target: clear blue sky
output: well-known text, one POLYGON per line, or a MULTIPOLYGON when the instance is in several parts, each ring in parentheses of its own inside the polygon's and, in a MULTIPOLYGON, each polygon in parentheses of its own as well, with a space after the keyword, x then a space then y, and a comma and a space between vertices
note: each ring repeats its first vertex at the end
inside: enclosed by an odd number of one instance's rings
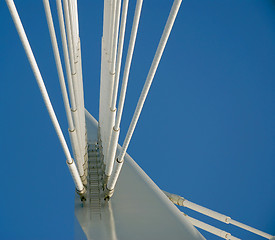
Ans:
MULTIPOLYGON (((266 0, 226 1, 185 0, 182 5, 128 151, 149 176, 164 190, 181 195, 194 202, 230 216, 235 219, 275 235, 275 106, 275 2, 266 0)), ((0 22, 1 36, 0 40, 1 64, 0 98, 1 118, 0 150, 1 154, 0 181, 1 196, 0 201, 0 239, 73 239, 74 223, 74 186, 65 163, 65 158, 45 108, 32 72, 5 3, 0 0, 0 22)), ((139 30, 130 75, 124 115, 122 121, 120 144, 124 138, 171 6, 171 1, 144 0, 139 30)), ((68 140, 67 125, 42 1, 16 1, 17 7, 59 120, 68 140)), ((82 50, 86 108, 98 119, 100 71, 100 45, 102 30, 103 1, 79 1, 80 35, 82 43, 82 50)), ((189 214, 230 232, 236 237, 255 240, 261 238, 186 210, 189 214)), ((127 47, 135 1, 130 1, 126 40, 127 47)), ((56 24, 57 20, 55 1, 50 1, 56 24)), ((210 235, 204 234, 211 239, 220 239, 210 235)))

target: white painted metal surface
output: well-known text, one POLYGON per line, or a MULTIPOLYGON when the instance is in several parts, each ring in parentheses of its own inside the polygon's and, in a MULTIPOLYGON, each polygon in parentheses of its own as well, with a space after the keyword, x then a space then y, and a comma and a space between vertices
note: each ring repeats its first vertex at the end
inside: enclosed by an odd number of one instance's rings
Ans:
MULTIPOLYGON (((100 218, 93 215, 93 209, 85 208, 77 196, 75 200, 75 214, 88 239, 129 239, 133 240, 138 239, 172 239, 203 240, 202 236, 156 185, 135 162, 127 153, 125 159, 125 163, 119 179, 117 185, 116 191, 113 197, 108 201, 101 200, 100 218)), ((90 114, 86 112, 87 129, 88 137, 88 141, 91 145, 97 141, 97 122, 90 114)))

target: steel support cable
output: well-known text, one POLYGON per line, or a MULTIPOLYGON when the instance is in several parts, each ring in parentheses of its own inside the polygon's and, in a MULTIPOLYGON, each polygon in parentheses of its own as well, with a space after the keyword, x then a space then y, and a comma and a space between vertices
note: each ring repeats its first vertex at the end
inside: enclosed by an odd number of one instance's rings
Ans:
POLYGON ((217 212, 204 207, 189 201, 182 197, 175 194, 172 194, 165 191, 163 191, 166 196, 175 204, 181 206, 186 207, 200 213, 225 223, 234 225, 251 232, 261 236, 270 240, 273 236, 264 232, 244 224, 234 220, 230 217, 223 214, 221 214, 217 212))
POLYGON ((80 108, 82 115, 82 127, 84 145, 83 148, 84 146, 83 152, 84 150, 84 162, 83 166, 85 171, 86 178, 88 175, 88 153, 87 136, 85 115, 84 98, 83 80, 82 71, 82 67, 81 48, 80 39, 79 37, 78 46, 78 62, 76 63, 78 68, 79 85, 80 93, 80 108))
POLYGON ((117 48, 118 37, 119 25, 120 12, 121 4, 121 0, 117 0, 116 3, 115 8, 116 12, 115 10, 114 28, 112 39, 112 47, 111 56, 110 61, 111 59, 110 66, 110 73, 113 77, 113 81, 114 81, 115 71, 116 64, 117 48))
POLYGON ((110 61, 110 57, 112 49, 113 32, 114 28, 113 26, 114 24, 114 18, 115 10, 116 0, 110 0, 110 9, 109 24, 109 28, 108 37, 107 54, 109 55, 108 60, 109 61, 110 61))
POLYGON ((58 73, 59 81, 61 89, 64 105, 67 117, 69 128, 70 139, 71 139, 73 151, 76 159, 76 161, 80 176, 83 176, 84 172, 82 164, 80 151, 79 145, 71 113, 70 109, 70 105, 67 92, 64 76, 60 57, 57 41, 54 26, 50 7, 49 0, 43 0, 44 7, 46 15, 49 30, 55 59, 57 69, 58 73))
POLYGON ((76 23, 77 23, 76 18, 75 9, 71 0, 67 0, 68 10, 67 12, 69 16, 67 22, 71 29, 70 33, 71 33, 72 44, 73 48, 74 64, 75 65, 76 77, 77 81, 75 83, 76 87, 75 88, 79 113, 80 118, 79 116, 81 130, 82 148, 83 155, 87 154, 86 153, 86 143, 85 132, 86 134, 85 127, 85 119, 84 104, 83 83, 82 76, 82 72, 80 47, 80 39, 78 35, 77 36, 76 23))
MULTIPOLYGON (((64 20, 61 0, 56 0, 57 10, 58 14, 59 24, 61 36, 63 51, 64 58, 65 62, 66 73, 68 82, 69 93, 71 106, 71 112, 72 114, 78 140, 79 149, 80 149, 81 158, 83 157, 81 151, 80 144, 81 146, 81 140, 79 135, 80 127, 78 110, 76 104, 76 102, 74 94, 73 84, 71 72, 70 62, 68 50, 66 34, 64 20)), ((86 180, 85 176, 81 176, 83 182, 87 181, 86 180)), ((84 162, 84 158, 82 161, 82 166, 84 162)))
MULTIPOLYGON (((166 44, 168 39, 176 17, 181 4, 182 0, 175 0, 172 7, 167 21, 162 35, 157 49, 152 63, 145 83, 139 99, 136 108, 131 122, 120 153, 116 161, 115 162, 113 171, 107 185, 107 197, 111 197, 122 167, 125 155, 128 147, 136 125, 151 85, 159 63, 166 44)), ((115 130, 118 130, 117 125, 115 125, 115 130)), ((119 114, 119 109, 118 110, 118 116, 119 114)))
POLYGON ((57 119, 53 108, 51 103, 42 77, 34 56, 30 45, 25 32, 19 16, 15 6, 13 0, 6 0, 7 5, 11 14, 19 36, 25 51, 33 72, 35 77, 42 96, 50 117, 58 137, 66 157, 66 161, 73 179, 77 190, 80 194, 84 193, 85 189, 80 178, 77 168, 72 158, 65 139, 57 119))
POLYGON ((77 37, 79 34, 78 19, 78 15, 77 0, 70 0, 70 3, 69 1, 73 15, 73 17, 72 21, 74 22, 74 26, 72 30, 74 30, 76 34, 77 37))
POLYGON ((112 15, 111 14, 110 28, 110 32, 111 32, 110 36, 110 40, 109 44, 110 44, 109 48, 110 50, 109 55, 109 59, 108 59, 110 64, 109 66, 111 74, 112 72, 112 62, 113 58, 116 53, 116 51, 114 50, 116 38, 115 40, 115 34, 116 24, 117 14, 119 14, 119 11, 116 10, 120 9, 118 7, 118 1, 120 0, 113 0, 112 15))
POLYGON ((107 159, 108 155, 112 129, 115 119, 115 112, 110 111, 110 103, 113 92, 114 77, 113 62, 116 56, 117 42, 117 34, 115 33, 116 25, 118 25, 116 20, 120 12, 120 7, 118 7, 118 0, 110 1, 111 6, 111 10, 110 14, 109 23, 108 50, 105 57, 103 57, 102 61, 106 61, 106 66, 102 66, 104 74, 104 76, 102 80, 105 84, 107 92, 104 93, 105 96, 101 95, 102 100, 105 102, 104 108, 105 122, 100 116, 100 122, 102 121, 103 143, 103 148, 104 162, 108 166, 107 159))
POLYGON ((80 103, 79 96, 79 92, 77 80, 77 74, 74 61, 73 44, 71 30, 71 26, 68 5, 68 1, 64 0, 63 3, 64 10, 65 14, 65 18, 67 34, 68 47, 69 51, 69 55, 71 71, 72 80, 73 84, 74 94, 76 102, 76 106, 78 110, 79 124, 79 126, 76 125, 77 130, 79 139, 80 149, 81 147, 81 152, 83 156, 85 155, 84 150, 85 147, 84 140, 83 126, 81 126, 83 118, 81 115, 80 103))
MULTIPOLYGON (((128 0, 124 0, 123 3, 121 21, 120 26, 120 30, 118 47, 117 58, 115 68, 115 78, 113 91, 110 110, 115 116, 116 113, 116 105, 118 89, 120 73, 121 63, 123 48, 125 32, 126 23, 128 7, 128 0)), ((119 130, 115 130, 113 125, 111 132, 111 137, 109 149, 107 156, 107 164, 105 173, 107 177, 107 179, 110 175, 113 168, 114 160, 116 152, 118 141, 119 134, 119 130)))
POLYGON ((68 6, 69 20, 68 22, 71 29, 71 34, 73 50, 75 68, 77 77, 75 78, 77 79, 76 83, 77 87, 75 88, 76 93, 78 107, 78 111, 80 124, 81 137, 82 143, 81 148, 82 154, 84 158, 83 165, 83 169, 84 167, 86 178, 88 173, 87 170, 88 158, 87 154, 86 133, 85 115, 84 102, 83 80, 82 77, 81 53, 79 33, 78 26, 77 2, 74 0, 68 0, 67 2, 68 6))
MULTIPOLYGON (((69 56, 67 43, 65 27, 62 8, 61 0, 57 0, 57 6, 59 21, 60 28, 62 41, 63 51, 64 56, 67 75, 69 90, 70 90, 70 94, 72 106, 72 111, 79 145, 82 163, 81 163, 83 167, 84 163, 85 163, 84 158, 84 149, 82 141, 82 137, 80 123, 80 118, 79 109, 76 103, 76 98, 74 89, 75 81, 76 74, 74 70, 74 65, 73 65, 72 69, 70 65, 74 63, 73 59, 74 58, 69 56)), ((83 182, 86 183, 87 179, 84 173, 81 177, 83 182)), ((72 42, 69 34, 68 33, 69 39, 68 43, 72 44, 72 42)), ((69 30, 70 32, 70 26, 67 26, 69 30)), ((85 169, 84 168, 84 172, 85 174, 85 169)), ((68 15, 67 13, 67 17, 68 19, 68 15)), ((64 5, 66 6, 65 2, 64 5)))
POLYGON ((111 24, 113 4, 111 0, 104 0, 104 6, 103 27, 102 46, 101 51, 102 49, 101 56, 101 70, 100 77, 101 75, 100 86, 100 90, 99 113, 99 139, 101 143, 102 147, 102 152, 104 156, 103 160, 106 165, 106 159, 108 152, 109 145, 111 136, 111 130, 113 126, 115 120, 111 114, 110 116, 110 104, 113 88, 113 84, 110 73, 109 75, 110 67, 109 59, 110 53, 110 42, 111 28, 110 24, 111 24))
MULTIPOLYGON (((84 136, 86 136, 86 127, 85 116, 85 111, 84 100, 84 96, 83 79, 82 65, 82 61, 81 46, 80 38, 79 36, 78 47, 78 59, 79 73, 78 73, 80 85, 81 102, 82 112, 83 110, 84 122, 84 136)), ((85 144, 87 148, 87 146, 86 137, 85 138, 85 144)))
MULTIPOLYGON (((77 111, 76 106, 76 102, 73 90, 73 84, 72 80, 70 63, 68 50, 66 34, 64 20, 61 0, 56 0, 57 9, 59 22, 59 26, 61 35, 62 44, 63 52, 65 63, 66 72, 68 83, 69 92, 71 107, 72 112, 73 112, 77 111)), ((75 118, 74 121, 76 121, 75 118)))
POLYGON ((197 227, 213 234, 222 238, 230 240, 241 240, 238 238, 233 236, 229 233, 227 232, 210 225, 196 219, 189 216, 184 213, 183 213, 185 216, 192 224, 193 225, 197 227))
POLYGON ((78 93, 79 101, 79 110, 81 114, 82 128, 82 133, 85 140, 85 118, 84 103, 83 84, 82 73, 81 56, 80 37, 79 39, 78 29, 77 8, 77 6, 76 1, 68 0, 68 7, 69 19, 71 30, 71 34, 72 42, 75 67, 78 81, 77 82, 79 95, 78 93))
POLYGON ((127 55, 125 65, 122 83, 119 101, 118 109, 114 128, 116 129, 114 130, 119 130, 123 109, 126 94, 127 86, 131 64, 134 49, 135 45, 136 38, 139 22, 141 11, 143 0, 137 0, 135 12, 132 29, 130 39, 127 55))
POLYGON ((102 38, 103 38, 102 42, 105 53, 108 52, 108 46, 109 48, 108 42, 109 38, 110 26, 109 27, 110 19, 111 5, 109 0, 104 0, 104 6, 103 29, 103 34, 102 38))
MULTIPOLYGON (((143 0, 137 0, 136 5, 133 23, 129 44, 126 60, 125 65, 124 72, 121 89, 119 103, 117 115, 115 120, 115 124, 112 130, 111 138, 110 142, 112 145, 113 149, 111 149, 112 153, 108 156, 114 155, 113 151, 114 152, 117 145, 119 134, 119 128, 121 120, 126 93, 129 74, 135 44, 137 33, 139 22, 141 11, 143 0)), ((113 167, 114 162, 112 161, 115 159, 110 159, 110 157, 109 156, 110 161, 108 161, 108 165, 106 167, 105 173, 107 177, 107 182, 113 167)))
POLYGON ((77 81, 76 82, 78 87, 76 91, 77 102, 79 109, 79 113, 84 110, 80 109, 82 104, 81 95, 81 87, 83 88, 80 83, 80 78, 79 73, 80 75, 79 62, 79 55, 80 41, 79 36, 76 36, 75 23, 76 22, 72 4, 71 0, 65 0, 64 2, 63 0, 64 6, 66 25, 70 28, 69 32, 67 28, 67 32, 68 40, 71 39, 72 53, 74 65, 75 72, 77 77, 76 76, 77 81), (65 3, 66 5, 68 7, 65 7, 65 3))
POLYGON ((78 38, 77 47, 76 52, 77 50, 77 55, 76 59, 75 64, 77 75, 77 81, 79 93, 79 107, 81 132, 82 132, 83 146, 84 157, 85 163, 87 165, 88 158, 87 155, 87 151, 86 132, 85 111, 84 104, 84 96, 83 83, 82 70, 81 51, 80 42, 80 38, 78 38))
POLYGON ((247 225, 239 222, 230 218, 228 219, 228 223, 236 226, 243 229, 256 234, 263 237, 268 239, 272 239, 272 237, 275 237, 275 236, 273 236, 269 234, 254 228, 247 225))
POLYGON ((76 39, 78 39, 78 36, 75 36, 76 32, 76 31, 75 27, 76 28, 75 24, 76 20, 75 19, 75 15, 73 9, 72 1, 71 0, 67 0, 68 8, 69 17, 70 21, 70 25, 72 41, 73 45, 74 61, 76 61, 77 55, 77 48, 76 39))
MULTIPOLYGON (((69 49, 70 57, 72 56, 72 60, 70 60, 71 63, 75 61, 76 55, 76 47, 73 38, 73 26, 72 28, 73 23, 72 21, 70 11, 71 13, 71 7, 69 1, 70 0, 63 0, 63 7, 65 18, 66 31, 68 44, 69 45, 69 49), (73 52, 71 54, 70 50, 71 51, 73 52), (70 41, 71 43, 71 44, 69 43, 70 41), (71 50, 70 49, 71 47, 71 50)), ((71 67, 73 71, 73 66, 71 66, 71 67)))
POLYGON ((78 36, 79 34, 79 26, 78 15, 78 11, 77 0, 73 0, 74 2, 75 10, 74 8, 75 12, 76 24, 76 32, 78 36))
POLYGON ((116 110, 116 105, 118 89, 119 81, 120 76, 121 64, 123 49, 125 33, 126 24, 128 7, 129 0, 124 0, 123 3, 121 18, 120 27, 119 39, 117 55, 116 63, 115 68, 115 80, 113 93, 111 103, 111 110, 116 110))
MULTIPOLYGON (((116 75, 115 71, 116 67, 117 45, 118 38, 119 24, 120 12, 121 4, 121 0, 117 0, 116 9, 114 29, 114 35, 111 57, 111 68, 109 73, 111 76, 111 81, 115 83, 116 75)), ((116 151, 118 139, 118 137, 113 137, 113 134, 114 135, 118 136, 117 131, 114 133, 113 125, 114 121, 109 121, 109 127, 111 136, 110 138, 110 142, 106 158, 106 165, 105 174, 107 177, 110 176, 113 166, 114 159, 116 151)), ((116 111, 116 109, 112 107, 112 104, 109 109, 111 117, 111 119, 115 119, 116 111)), ((115 86, 113 89, 112 95, 116 94, 115 93, 115 86)), ((113 84, 116 85, 116 83, 113 84)))

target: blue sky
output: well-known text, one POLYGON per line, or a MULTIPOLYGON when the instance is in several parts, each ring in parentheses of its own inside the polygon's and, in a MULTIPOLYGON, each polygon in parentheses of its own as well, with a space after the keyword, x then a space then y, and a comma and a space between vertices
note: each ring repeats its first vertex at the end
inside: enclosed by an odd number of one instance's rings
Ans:
MULTIPOLYGON (((274 161, 275 155, 275 93, 275 6, 274 1, 260 0, 225 1, 185 0, 181 7, 128 151, 131 155, 160 188, 183 196, 189 200, 230 216, 234 219, 275 235, 275 165, 274 161)), ((65 163, 65 157, 52 126, 30 67, 5 3, 1 0, 0 15, 1 80, 0 85, 1 126, 0 149, 2 158, 0 172, 0 188, 2 192, 0 200, 0 239, 73 239, 74 223, 74 186, 65 163)), ((122 144, 171 6, 171 1, 144 1, 139 30, 129 80, 124 113, 122 120, 120 142, 122 144)), ((62 128, 68 141, 67 125, 42 1, 15 1, 16 5, 62 128)), ((79 15, 86 108, 98 119, 100 71, 100 44, 102 32, 103 1, 79 2, 79 15)), ((186 210, 191 215, 223 229, 242 239, 261 239, 253 235, 186 210)), ((130 1, 125 47, 128 43, 135 1, 130 1)), ((56 24, 57 20, 55 1, 50 1, 56 24)), ((220 239, 211 235, 203 234, 210 239, 220 239)))

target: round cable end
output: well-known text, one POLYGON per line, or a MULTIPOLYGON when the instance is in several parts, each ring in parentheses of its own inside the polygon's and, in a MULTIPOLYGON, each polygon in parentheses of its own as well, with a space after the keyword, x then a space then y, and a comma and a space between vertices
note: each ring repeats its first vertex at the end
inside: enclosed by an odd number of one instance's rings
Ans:
POLYGON ((85 193, 86 193, 86 189, 84 186, 82 190, 80 190, 76 189, 77 194, 79 195, 82 201, 85 200, 86 200, 85 193))
POLYGON ((105 201, 109 201, 112 196, 113 196, 114 190, 115 189, 110 190, 106 187, 104 199, 105 201))

